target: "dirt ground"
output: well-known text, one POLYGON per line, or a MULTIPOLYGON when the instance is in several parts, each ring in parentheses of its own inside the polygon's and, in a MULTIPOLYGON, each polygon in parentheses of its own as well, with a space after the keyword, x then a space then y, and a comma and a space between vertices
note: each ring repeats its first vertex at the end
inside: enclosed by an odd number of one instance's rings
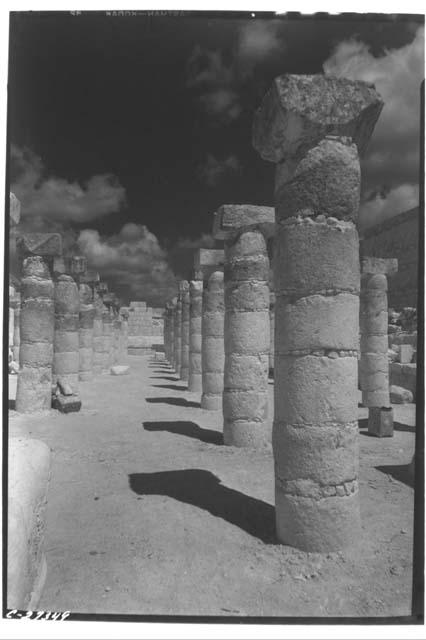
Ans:
POLYGON ((413 511, 413 488, 405 470, 414 452, 415 405, 395 406, 395 437, 380 440, 367 435, 365 425, 366 409, 360 409, 360 484, 363 531, 358 547, 349 552, 324 555, 306 553, 274 543, 273 464, 271 448, 256 452, 221 445, 221 414, 200 410, 199 396, 188 392, 166 364, 144 357, 130 357, 130 376, 98 376, 91 382, 81 384, 82 412, 65 416, 53 411, 33 417, 10 413, 10 435, 27 435, 44 441, 52 448, 52 473, 49 491, 46 548, 48 574, 39 609, 82 613, 241 616, 396 616, 411 614, 413 511))

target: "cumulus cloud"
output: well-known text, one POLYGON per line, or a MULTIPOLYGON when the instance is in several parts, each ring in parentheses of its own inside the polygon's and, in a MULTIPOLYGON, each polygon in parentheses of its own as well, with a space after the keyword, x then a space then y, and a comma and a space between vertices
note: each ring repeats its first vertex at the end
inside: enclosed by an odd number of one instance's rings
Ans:
POLYGON ((242 112, 242 94, 256 67, 272 56, 284 52, 285 46, 282 35, 282 22, 275 20, 252 20, 243 22, 237 31, 237 36, 235 45, 227 60, 221 51, 204 48, 199 45, 195 46, 187 63, 186 74, 187 86, 196 91, 199 104, 211 121, 221 124, 228 124, 236 120, 242 112))
POLYGON ((176 279, 169 265, 166 252, 160 245, 156 236, 148 230, 146 226, 127 222, 118 233, 109 237, 102 237, 98 230, 86 229, 80 232, 77 243, 81 253, 87 257, 89 266, 99 272, 102 278, 109 283, 111 289, 124 300, 145 300, 150 306, 161 306, 176 293, 176 279))
POLYGON ((240 172, 242 167, 238 158, 234 155, 230 155, 221 160, 218 159, 209 153, 204 161, 198 167, 197 173, 201 181, 210 187, 214 187, 225 178, 230 175, 240 172))
POLYGON ((106 215, 119 211, 125 200, 125 191, 116 177, 110 174, 95 175, 91 177, 82 185, 75 181, 71 182, 64 178, 49 175, 47 170, 41 158, 28 148, 22 148, 12 145, 11 152, 11 189, 21 202, 21 213, 24 221, 36 228, 41 228, 47 225, 78 223, 83 224, 106 215))
POLYGON ((419 189, 418 185, 404 184, 389 190, 387 193, 377 193, 361 205, 359 213, 359 225, 361 229, 373 226, 402 212, 418 206, 419 198, 419 189))
POLYGON ((400 48, 387 50, 382 56, 374 56, 366 44, 354 39, 340 43, 323 66, 326 74, 374 83, 385 102, 382 113, 378 121, 365 157, 362 164, 364 196, 366 201, 362 209, 362 218, 366 224, 368 215, 373 219, 381 220, 397 213, 394 208, 400 206, 400 212, 408 209, 419 202, 412 202, 418 192, 419 168, 420 115, 420 84, 424 77, 424 27, 419 27, 415 33, 412 42, 400 48), (373 196, 376 192, 385 190, 386 196, 373 196))

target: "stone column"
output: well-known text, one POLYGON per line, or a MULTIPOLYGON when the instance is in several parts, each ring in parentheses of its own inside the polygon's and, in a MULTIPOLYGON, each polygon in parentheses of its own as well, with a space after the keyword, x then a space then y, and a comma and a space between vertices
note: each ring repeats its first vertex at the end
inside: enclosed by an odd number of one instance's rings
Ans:
POLYGON ((175 366, 175 318, 177 302, 177 297, 174 297, 170 304, 170 322, 169 326, 170 334, 170 365, 173 369, 175 366))
POLYGON ((360 536, 360 521, 358 484, 357 359, 359 339, 359 244, 356 223, 359 208, 360 178, 359 156, 367 144, 383 105, 373 85, 330 77, 286 75, 276 78, 255 116, 253 142, 263 158, 277 164, 275 192, 276 228, 274 263, 274 278, 276 301, 275 324, 275 415, 273 431, 277 538, 283 543, 314 552, 338 550, 356 542, 360 536))
POLYGON ((93 328, 93 371, 96 376, 102 373, 104 358, 103 320, 103 304, 102 299, 97 286, 94 290, 94 308, 95 310, 93 328))
POLYGON ((225 304, 224 340, 225 352, 223 406, 224 426, 224 444, 232 446, 259 448, 271 440, 268 424, 268 382, 270 339, 269 334, 269 261, 265 237, 274 234, 274 208, 248 205, 223 205, 215 215, 213 233, 215 238, 225 240, 224 290, 225 304))
POLYGON ((270 291, 269 320, 270 318, 270 338, 269 361, 269 375, 273 376, 274 368, 274 362, 275 340, 275 293, 272 291, 270 291))
POLYGON ((190 282, 190 316, 189 339, 189 373, 188 390, 191 392, 197 392, 201 393, 202 389, 202 369, 201 362, 202 330, 201 326, 202 322, 202 306, 203 284, 203 280, 194 280, 190 282))
POLYGON ((201 248, 196 253, 194 259, 194 268, 195 280, 203 280, 201 339, 202 394, 201 401, 201 407, 206 410, 222 410, 222 404, 224 355, 224 345, 223 341, 224 319, 223 271, 224 257, 224 249, 207 249, 201 248))
POLYGON ((14 362, 19 363, 20 359, 20 323, 21 301, 21 296, 18 292, 15 297, 16 301, 14 308, 14 323, 13 346, 13 358, 14 362))
POLYGON ((14 323, 14 311, 13 300, 15 297, 15 289, 13 286, 9 286, 9 311, 8 334, 8 346, 10 351, 14 350, 13 349, 14 323))
POLYGON ((396 273, 398 268, 398 261, 394 259, 384 259, 368 257, 363 257, 361 261, 360 331, 361 339, 361 356, 359 364, 359 377, 362 394, 362 404, 369 409, 368 430, 371 435, 382 436, 393 436, 393 413, 390 405, 389 386, 388 337, 388 315, 387 276, 396 273))
POLYGON ((129 361, 127 349, 128 337, 128 327, 129 307, 120 307, 119 311, 119 315, 121 320, 119 332, 118 351, 118 364, 120 365, 127 366, 129 361))
POLYGON ((61 235, 57 234, 28 234, 18 238, 17 244, 20 254, 24 257, 23 264, 21 290, 20 337, 20 366, 18 376, 16 398, 16 412, 27 413, 50 409, 52 404, 52 376, 54 325, 54 288, 48 264, 52 257, 61 253, 62 249, 61 235))
POLYGON ((103 345, 102 368, 102 373, 109 373, 111 364, 111 354, 113 343, 113 333, 112 318, 110 314, 109 310, 104 304, 102 313, 103 335, 103 345))
POLYGON ((95 315, 94 294, 94 288, 99 279, 99 274, 91 271, 87 271, 79 276, 79 282, 80 309, 79 316, 79 351, 80 355, 79 364, 79 379, 82 381, 87 381, 92 379, 94 374, 94 319, 95 315))
POLYGON ((181 367, 180 378, 184 381, 188 381, 189 377, 189 343, 190 321, 190 298, 189 285, 188 281, 181 281, 180 286, 182 306, 181 345, 181 367))
POLYGON ((70 386, 74 395, 78 395, 79 369, 79 322, 80 300, 77 284, 70 275, 61 275, 56 279, 54 296, 55 304, 55 328, 53 373, 54 383, 58 382, 70 386))
POLYGON ((182 306, 181 291, 179 291, 176 303, 174 322, 174 368, 176 373, 178 377, 180 377, 181 371, 181 360, 182 338, 182 306))

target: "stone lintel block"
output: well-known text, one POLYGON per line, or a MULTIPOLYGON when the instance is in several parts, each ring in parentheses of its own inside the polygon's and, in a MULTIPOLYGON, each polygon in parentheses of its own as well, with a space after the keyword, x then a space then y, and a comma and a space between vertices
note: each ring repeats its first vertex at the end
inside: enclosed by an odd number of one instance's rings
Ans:
POLYGON ((373 84, 320 74, 314 75, 302 75, 286 74, 275 78, 271 88, 267 93, 255 115, 253 126, 253 144, 263 159, 276 163, 302 157, 310 149, 314 147, 327 136, 350 137, 357 146, 360 156, 364 151, 383 107, 383 102, 373 84))
POLYGON ((19 224, 20 220, 21 206, 19 199, 15 195, 14 193, 10 192, 10 222, 11 226, 15 226, 19 224))
POLYGON ((381 275, 385 275, 390 276, 398 272, 398 259, 390 259, 371 257, 361 257, 361 274, 381 275))
POLYGON ((370 407, 368 417, 368 434, 378 437, 393 437, 393 411, 392 407, 370 407))
POLYGON ((214 215, 213 230, 213 235, 216 239, 225 240, 231 238, 243 230, 254 228, 259 229, 268 239, 274 235, 275 227, 275 209, 272 207, 249 205, 222 205, 214 215))
POLYGON ((51 257, 60 256, 62 252, 62 239, 60 233, 29 233, 21 235, 17 239, 17 248, 22 256, 34 256, 51 257))

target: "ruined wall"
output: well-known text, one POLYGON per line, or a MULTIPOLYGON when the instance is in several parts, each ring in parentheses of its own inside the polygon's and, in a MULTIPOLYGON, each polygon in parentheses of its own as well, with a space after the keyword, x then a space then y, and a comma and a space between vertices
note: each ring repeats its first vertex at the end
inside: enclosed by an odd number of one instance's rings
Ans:
POLYGON ((389 286, 388 299, 389 307, 399 310, 408 306, 417 307, 418 271, 418 242, 419 208, 414 208, 369 229, 362 234, 360 249, 361 256, 368 256, 384 258, 398 258, 398 273, 389 279, 388 288, 389 286))

